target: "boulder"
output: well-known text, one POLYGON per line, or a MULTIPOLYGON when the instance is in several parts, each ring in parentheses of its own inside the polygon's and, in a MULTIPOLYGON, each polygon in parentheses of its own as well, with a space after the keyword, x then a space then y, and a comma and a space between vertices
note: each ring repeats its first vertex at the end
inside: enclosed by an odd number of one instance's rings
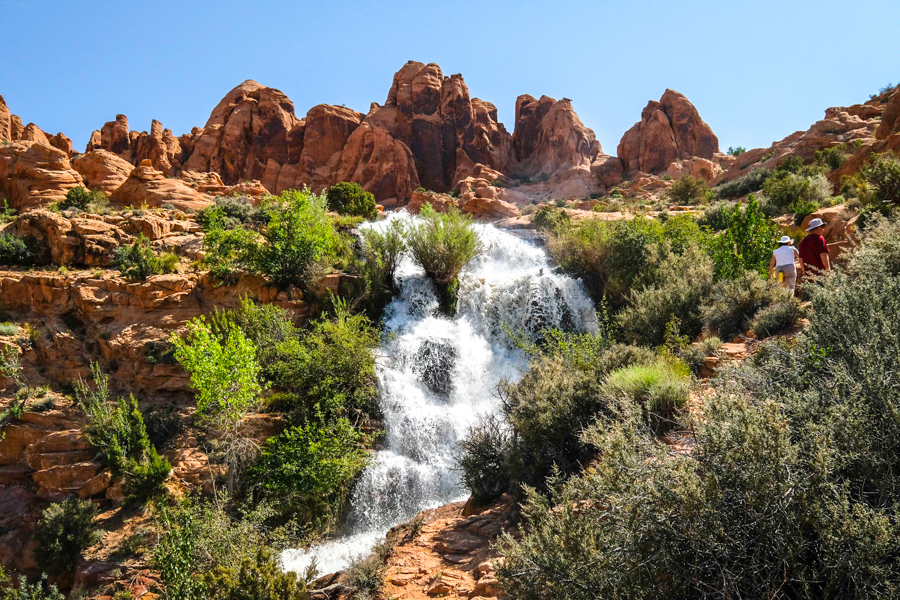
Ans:
MULTIPOLYGON (((900 86, 892 94, 883 112, 881 121, 875 133, 875 138, 879 140, 883 140, 892 134, 900 132, 900 86)), ((2 116, 0 116, 0 132, 2 132, 2 116)))
POLYGON ((451 206, 461 209, 462 201, 447 194, 415 191, 412 196, 406 208, 411 214, 418 214, 424 204, 429 203, 438 212, 447 212, 451 206))
POLYGON ((713 161, 697 157, 688 159, 680 160, 670 164, 665 173, 674 179, 679 179, 684 176, 689 175, 696 178, 702 179, 707 182, 711 181, 720 174, 723 170, 721 166, 713 161))
POLYGON ((72 168, 67 154, 63 151, 43 143, 28 141, 17 141, 0 145, 0 194, 6 197, 10 206, 21 212, 30 208, 44 206, 62 200, 70 189, 83 185, 82 176, 72 168))
POLYGON ((142 206, 159 207, 167 203, 178 210, 199 210, 207 206, 211 203, 208 197, 189 187, 182 180, 166 178, 163 173, 157 170, 151 165, 149 160, 144 160, 139 166, 134 168, 127 179, 113 194, 112 199, 122 204, 134 206, 142 206))
POLYGON ((129 162, 108 150, 94 149, 73 159, 72 164, 75 170, 83 177, 86 187, 93 189, 98 189, 111 196, 126 180, 134 168, 129 162))

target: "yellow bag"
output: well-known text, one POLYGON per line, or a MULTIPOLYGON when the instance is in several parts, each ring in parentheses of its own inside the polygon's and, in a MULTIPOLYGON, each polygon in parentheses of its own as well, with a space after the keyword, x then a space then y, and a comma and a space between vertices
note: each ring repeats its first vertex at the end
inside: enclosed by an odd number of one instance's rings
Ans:
POLYGON ((778 276, 778 281, 781 283, 785 282, 784 281, 784 271, 779 271, 778 276))

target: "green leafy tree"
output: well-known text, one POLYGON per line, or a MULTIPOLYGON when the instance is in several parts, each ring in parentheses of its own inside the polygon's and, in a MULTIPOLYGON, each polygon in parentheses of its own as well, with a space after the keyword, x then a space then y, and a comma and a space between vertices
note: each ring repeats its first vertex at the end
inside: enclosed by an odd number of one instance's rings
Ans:
POLYGON ((32 246, 29 241, 10 234, 0 233, 0 264, 5 265, 29 265, 34 263, 34 252, 32 246))
POLYGON ((37 545, 35 549, 35 558, 40 566, 53 574, 68 573, 73 571, 83 551, 101 540, 103 533, 94 526, 95 508, 91 502, 70 498, 61 502, 52 504, 46 509, 35 525, 33 537, 37 545))
POLYGON ((752 270, 764 275, 773 251, 777 244, 779 230, 777 225, 769 220, 762 212, 756 199, 751 194, 745 209, 735 205, 728 216, 728 228, 721 233, 710 238, 706 245, 707 250, 713 260, 716 279, 733 279, 741 275, 747 270, 752 270))
POLYGON ((258 379, 260 368, 256 358, 256 350, 253 344, 238 327, 233 327, 223 336, 215 336, 202 316, 187 323, 187 332, 183 337, 173 333, 171 339, 176 348, 175 357, 190 374, 192 387, 197 391, 197 415, 201 421, 212 423, 216 428, 226 431, 231 430, 255 404, 262 389, 258 379))
POLYGON ((295 573, 282 571, 277 555, 267 548, 261 548, 253 559, 244 559, 239 569, 217 567, 203 577, 208 597, 218 600, 307 600, 305 581, 299 579, 295 573))
POLYGON ((374 219, 378 214, 374 195, 364 190, 358 183, 341 182, 327 189, 327 204, 329 209, 341 215, 359 216, 369 219, 374 219))
POLYGON ((693 177, 689 175, 685 175, 670 186, 667 193, 670 201, 683 205, 690 205, 702 203, 708 200, 713 195, 706 183, 703 179, 693 177))
POLYGON ((367 285, 367 292, 377 306, 379 312, 388 298, 397 291, 395 276, 396 270, 400 260, 407 247, 406 240, 406 227, 404 221, 397 219, 392 219, 384 229, 366 228, 361 231, 363 260, 363 270, 367 285))
POLYGON ((291 427, 268 441, 254 470, 257 491, 262 497, 274 499, 283 504, 288 505, 301 522, 328 529, 335 525, 353 480, 368 462, 367 454, 359 445, 360 436, 347 419, 339 418, 325 425, 315 423, 291 427))
POLYGON ((465 266, 482 251, 482 246, 470 216, 453 207, 440 214, 427 202, 420 211, 421 220, 412 226, 408 234, 408 243, 414 258, 436 285, 442 309, 447 313, 454 312, 458 290, 458 275, 465 266))
POLYGON ((869 185, 876 201, 880 203, 900 204, 900 159, 891 154, 873 154, 868 165, 861 170, 861 174, 869 185))
POLYGON ((55 584, 47 585, 47 577, 46 573, 41 576, 40 580, 32 584, 29 584, 27 578, 21 574, 18 578, 18 585, 14 586, 11 578, 1 566, 0 568, 0 600, 65 600, 65 596, 60 592, 55 584))

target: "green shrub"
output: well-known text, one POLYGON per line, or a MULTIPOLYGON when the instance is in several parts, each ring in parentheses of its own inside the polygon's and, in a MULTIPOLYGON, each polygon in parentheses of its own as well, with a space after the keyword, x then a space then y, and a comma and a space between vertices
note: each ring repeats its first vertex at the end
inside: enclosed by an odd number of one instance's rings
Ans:
POLYGON ((535 214, 533 218, 533 224, 538 230, 555 231, 562 226, 570 225, 570 216, 566 211, 549 204, 540 208, 535 214))
POLYGON ((877 201, 894 204, 900 203, 900 160, 894 154, 872 154, 868 165, 864 166, 861 170, 861 174, 870 187, 877 201))
POLYGON ((225 339, 233 328, 238 327, 255 348, 257 361, 261 370, 267 377, 271 377, 271 368, 277 357, 276 348, 280 343, 298 338, 298 331, 292 322, 290 314, 286 310, 271 304, 256 304, 246 295, 241 300, 238 308, 220 312, 217 308, 210 320, 210 327, 213 334, 220 339, 225 339))
POLYGON ((730 204, 725 202, 721 202, 712 205, 705 209, 703 215, 702 214, 696 223, 702 228, 707 228, 713 232, 720 231, 727 229, 732 208, 730 204))
POLYGON ((757 338, 768 337, 780 332, 791 328, 798 324, 803 315, 799 302, 792 297, 774 303, 760 310, 751 322, 751 328, 757 338))
POLYGON ((789 210, 795 213, 793 221, 795 226, 800 226, 806 217, 820 209, 820 204, 814 201, 810 202, 801 201, 791 204, 789 210))
POLYGON ((216 336, 202 316, 188 322, 186 334, 182 337, 173 332, 171 339, 176 348, 175 356, 191 377, 191 385, 197 392, 197 416, 199 421, 209 423, 223 431, 231 430, 249 410, 255 405, 262 390, 258 377, 260 369, 256 359, 256 350, 253 344, 238 327, 231 327, 226 335, 216 336))
POLYGON ((747 271, 736 279, 720 281, 713 287, 709 301, 701 310, 707 329, 723 339, 730 340, 748 329, 752 320, 760 310, 785 299, 786 291, 774 281, 763 279, 756 271, 747 271))
POLYGON ((232 283, 236 281, 236 272, 242 269, 254 271, 255 257, 260 244, 260 235, 255 231, 239 227, 232 229, 226 228, 224 223, 211 220, 207 226, 208 228, 203 239, 203 247, 205 254, 201 264, 209 269, 212 275, 221 280, 232 283))
POLYGON ((616 370, 609 374, 603 386, 603 393, 609 397, 624 399, 637 405, 645 417, 656 429, 668 429, 676 412, 684 407, 688 399, 690 383, 689 371, 684 365, 676 361, 661 360, 653 364, 645 365, 633 365, 616 370))
POLYGON ((174 439, 184 431, 185 426, 182 418, 173 406, 166 406, 160 409, 148 409, 143 414, 144 423, 148 438, 154 447, 160 450, 164 450, 171 446, 174 439))
POLYGON ((746 152, 746 148, 740 146, 734 147, 729 146, 728 151, 727 149, 727 154, 735 157, 740 155, 746 152))
POLYGON ((205 208, 198 212, 195 219, 205 230, 211 230, 216 228, 233 229, 243 224, 258 224, 265 221, 264 211, 253 205, 247 196, 233 196, 231 197, 217 197, 213 205, 205 208))
POLYGON ((291 285, 302 286, 318 275, 323 267, 333 262, 344 248, 344 244, 334 227, 325 209, 325 199, 309 192, 285 191, 277 198, 266 204, 264 208, 268 220, 262 235, 265 242, 256 250, 253 262, 255 271, 261 273, 279 287, 285 288, 291 285))
POLYGON ((172 471, 171 465, 166 458, 158 454, 155 448, 150 445, 144 461, 131 461, 128 465, 128 470, 124 479, 123 491, 125 495, 125 499, 128 504, 142 504, 164 493, 166 489, 165 483, 172 471))
POLYGON ((686 175, 673 183, 668 189, 667 194, 670 201, 682 205, 691 205, 707 202, 711 193, 705 181, 702 179, 686 175))
POLYGON ((824 175, 818 174, 811 177, 789 172, 779 172, 775 176, 768 178, 762 188, 762 192, 768 201, 780 211, 786 210, 791 206, 806 203, 819 203, 830 197, 832 189, 830 184, 824 175))
POLYGON ((11 578, 1 566, 0 568, 0 600, 65 600, 65 596, 59 592, 55 584, 47 584, 47 575, 43 574, 38 582, 30 585, 24 575, 18 576, 18 584, 14 586, 11 578))
POLYGON ((826 166, 829 170, 839 169, 843 165, 847 158, 845 146, 841 145, 816 151, 815 156, 816 163, 826 166))
POLYGON ((404 222, 398 219, 392 219, 383 231, 371 228, 362 229, 361 235, 363 262, 363 273, 367 288, 366 293, 371 299, 374 313, 380 313, 390 296, 398 291, 395 280, 396 269, 402 256, 406 249, 406 228, 404 222))
POLYGON ((14 218, 17 212, 17 210, 9 207, 8 202, 4 197, 3 202, 3 207, 0 211, 0 223, 6 223, 11 222, 14 218))
POLYGON ((438 213, 427 202, 420 211, 420 220, 411 227, 408 233, 408 245, 413 257, 431 279, 435 282, 442 308, 446 312, 453 312, 455 308, 459 274, 466 265, 481 252, 482 246, 470 216, 453 207, 444 213, 438 213))
POLYGON ((328 209, 342 215, 361 216, 371 220, 378 216, 375 199, 373 194, 364 190, 358 183, 341 182, 330 187, 327 192, 327 201, 328 209))
POLYGON ((349 416, 355 421, 362 416, 374 416, 377 412, 377 381, 373 351, 380 341, 378 333, 364 315, 350 313, 346 305, 338 303, 333 319, 323 318, 314 323, 311 329, 303 336, 289 339, 277 345, 268 374, 277 386, 293 395, 295 399, 293 417, 296 422, 301 423, 324 416, 349 416))
POLYGON ((69 573, 73 572, 82 552, 89 547, 100 541, 102 534, 94 525, 95 508, 91 502, 70 498, 64 501, 52 504, 45 510, 35 525, 33 538, 36 543, 34 554, 36 560, 42 568, 53 574, 69 573))
POLYGON ((34 253, 33 244, 28 244, 29 240, 22 239, 10 234, 0 233, 0 264, 5 265, 30 265, 34 263, 34 253))
POLYGON ((495 416, 489 415, 481 420, 479 424, 470 428, 467 435, 460 443, 461 455, 457 458, 464 483, 471 492, 474 505, 486 505, 511 489, 511 480, 508 465, 511 441, 511 434, 506 425, 495 416))
POLYGON ((772 174, 771 170, 763 167, 759 167, 736 179, 726 183, 721 184, 715 188, 716 195, 721 198, 737 198, 760 190, 764 183, 772 174))
POLYGON ((83 211, 102 213, 109 204, 109 200, 105 193, 98 190, 90 191, 83 187, 75 187, 68 191, 64 200, 58 202, 57 206, 59 210, 66 210, 70 208, 75 208, 83 211))
POLYGON ((131 246, 120 246, 115 252, 112 265, 121 271, 124 276, 130 279, 145 280, 148 276, 175 272, 179 259, 175 254, 165 253, 158 256, 150 246, 150 240, 140 233, 131 246))
POLYGON ((647 272, 639 279, 628 298, 624 309, 617 315, 616 320, 623 337, 631 343, 648 346, 657 346, 664 342, 666 326, 673 316, 679 319, 683 331, 693 340, 701 331, 704 324, 700 309, 708 297, 713 284, 713 261, 695 245, 681 255, 660 250, 651 259, 647 272))
POLYGON ((777 241, 780 237, 778 226, 770 221, 762 212, 756 199, 750 195, 746 209, 742 210, 740 206, 733 207, 728 214, 728 229, 710 238, 706 246, 707 251, 713 259, 715 279, 730 279, 743 276, 745 271, 753 270, 761 274, 766 273, 772 252, 777 246, 777 241))
POLYGON ((204 585, 207 597, 219 600, 306 600, 307 596, 305 582, 299 579, 295 573, 282 571, 278 557, 270 550, 261 547, 253 559, 245 558, 238 570, 219 566, 204 575, 204 585))
POLYGON ((263 449, 261 458, 250 475, 256 498, 268 498, 278 503, 280 510, 293 516, 303 523, 309 524, 320 530, 330 531, 337 523, 352 482, 368 462, 368 455, 359 445, 360 436, 347 419, 339 418, 326 425, 311 423, 305 426, 288 428, 278 436, 269 439, 263 449))
POLYGON ((19 328, 15 324, 9 323, 2 323, 0 326, 0 335, 9 336, 14 336, 19 334, 19 328))

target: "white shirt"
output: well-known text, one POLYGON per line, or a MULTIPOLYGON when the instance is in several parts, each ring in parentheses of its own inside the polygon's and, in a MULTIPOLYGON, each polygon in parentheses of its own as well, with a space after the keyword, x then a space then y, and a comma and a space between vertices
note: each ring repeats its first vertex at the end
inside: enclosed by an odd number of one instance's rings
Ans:
POLYGON ((776 266, 793 265, 795 257, 799 257, 799 253, 796 248, 789 244, 784 244, 773 251, 776 261, 776 266))

